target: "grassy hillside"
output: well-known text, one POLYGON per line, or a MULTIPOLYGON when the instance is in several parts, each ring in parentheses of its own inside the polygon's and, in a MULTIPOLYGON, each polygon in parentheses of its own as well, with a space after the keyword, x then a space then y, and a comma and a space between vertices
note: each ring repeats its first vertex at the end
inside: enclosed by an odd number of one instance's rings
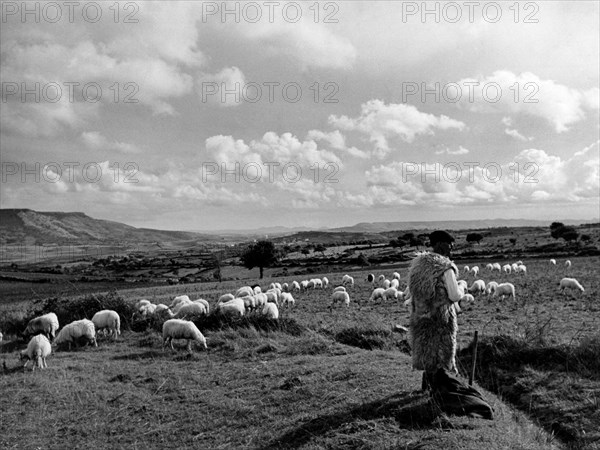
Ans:
MULTIPOLYGON (((80 447, 85 445, 151 448, 391 448, 540 449, 555 448, 594 449, 600 445, 598 403, 600 396, 600 337, 598 258, 571 258, 573 265, 569 272, 561 265, 551 269, 547 260, 523 260, 529 269, 526 277, 481 273, 482 279, 514 282, 517 292, 517 302, 479 297, 474 304, 464 305, 459 320, 460 370, 466 375, 470 365, 470 346, 474 330, 480 331, 480 356, 475 378, 495 411, 495 421, 444 416, 419 392, 420 372, 412 372, 405 334, 391 332, 393 325, 408 325, 408 310, 400 303, 368 302, 372 286, 365 281, 368 270, 351 270, 356 280, 350 309, 328 310, 330 290, 313 290, 296 294, 296 308, 283 311, 279 325, 268 326, 257 318, 221 325, 209 318, 196 321, 208 340, 209 350, 187 354, 179 341, 176 352, 162 351, 160 334, 153 330, 124 332, 116 343, 101 340, 99 347, 56 352, 48 359, 49 370, 24 373, 16 361, 15 352, 26 344, 12 336, 2 346, 3 370, 0 376, 2 422, 1 447, 80 447), (557 281, 567 273, 582 281, 586 292, 557 293, 557 281), (22 436, 29 436, 24 446, 22 436)), ((130 303, 145 297, 156 303, 169 301, 178 294, 207 298, 213 306, 219 295, 241 286, 239 281, 120 290, 119 295, 130 303)), ((90 297, 88 309, 74 308, 79 300, 71 298, 75 314, 89 316, 102 305, 90 297)), ((334 285, 339 282, 344 272, 311 274, 328 276, 334 285)), ((284 283, 300 277, 280 277, 260 281, 264 288, 274 279, 284 283)), ((406 281, 406 267, 401 267, 401 279, 406 281)))

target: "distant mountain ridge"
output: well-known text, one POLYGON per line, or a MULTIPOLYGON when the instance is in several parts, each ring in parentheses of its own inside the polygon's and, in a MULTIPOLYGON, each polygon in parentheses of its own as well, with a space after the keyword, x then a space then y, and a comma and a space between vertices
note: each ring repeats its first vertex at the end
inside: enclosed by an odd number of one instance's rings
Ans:
POLYGON ((81 212, 39 212, 28 209, 0 209, 0 244, 47 244, 51 243, 64 244, 113 243, 121 241, 132 242, 153 242, 187 240, 203 238, 212 238, 198 233, 178 231, 169 231, 137 228, 117 222, 92 218, 81 212))
MULTIPOLYGON (((352 234, 354 239, 359 239, 361 234, 366 238, 382 233, 406 230, 422 230, 445 229, 449 230, 494 228, 499 227, 548 227, 552 221, 542 220, 514 219, 438 221, 427 222, 423 221, 361 223, 352 226, 333 228, 287 227, 277 226, 246 230, 221 230, 197 232, 191 231, 175 231, 138 228, 118 222, 93 218, 81 212, 40 212, 29 209, 0 209, 0 244, 80 244, 113 244, 117 242, 168 242, 194 240, 215 241, 221 236, 238 236, 248 239, 269 237, 273 238, 301 234, 298 238, 314 237, 319 234, 352 234)), ((567 225, 575 225, 585 223, 597 223, 599 219, 593 220, 559 220, 567 225)))

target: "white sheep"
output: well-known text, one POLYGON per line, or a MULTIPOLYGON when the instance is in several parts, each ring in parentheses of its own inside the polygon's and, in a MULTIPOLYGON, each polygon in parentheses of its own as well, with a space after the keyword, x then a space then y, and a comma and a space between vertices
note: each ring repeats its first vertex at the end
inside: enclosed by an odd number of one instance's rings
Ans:
POLYGON ((518 265, 517 268, 516 273, 521 273, 519 274, 526 275, 527 273, 527 267, 525 265, 521 264, 522 265, 518 265))
POLYGON ((314 282, 313 283, 313 287, 316 289, 317 288, 322 289, 323 287, 323 283, 321 279, 317 278, 314 279, 310 281, 314 282))
POLYGON ((140 299, 136 304, 136 310, 138 310, 139 311, 142 306, 147 305, 151 303, 149 300, 145 299, 140 299))
POLYGON ((486 288, 485 292, 488 296, 495 293, 496 290, 498 286, 498 283, 494 281, 490 281, 486 286, 486 288))
POLYGON ((292 295, 291 293, 282 293, 281 296, 282 307, 285 306, 286 308, 289 307, 293 307, 295 304, 295 300, 292 295))
POLYGON ((494 268, 492 263, 488 263, 487 265, 486 263, 486 267, 485 265, 486 270, 493 271, 494 269, 494 268))
POLYGON ((235 292, 234 298, 238 298, 246 296, 250 296, 254 295, 254 293, 253 289, 249 286, 245 286, 240 288, 235 292))
MULTIPOLYGON (((227 302, 218 304, 215 309, 217 311, 224 315, 244 316, 245 312, 245 306, 243 298, 235 298, 227 302)), ((255 298, 264 294, 256 294, 255 298)), ((257 305, 258 307, 258 300, 257 305)))
POLYGON ((300 284, 302 290, 303 288, 304 290, 308 289, 308 287, 309 281, 307 280, 302 280, 300 284))
POLYGON ((346 290, 345 286, 339 286, 335 288, 334 288, 333 292, 338 292, 343 291, 341 292, 346 292, 346 290))
POLYGON ((244 296, 246 297, 241 297, 242 301, 243 299, 245 311, 250 312, 255 310, 257 305, 256 298, 253 296, 244 296))
POLYGON ((232 294, 230 293, 228 293, 220 296, 217 303, 224 303, 228 301, 232 300, 236 297, 232 294))
POLYGON ((275 282, 275 288, 281 291, 282 287, 281 283, 277 282, 275 282))
POLYGON ((514 263, 513 263, 512 262, 511 267, 512 272, 517 273, 518 269, 518 264, 514 263))
POLYGON ((391 281, 387 279, 385 279, 384 281, 383 279, 382 286, 384 289, 388 289, 391 285, 391 281))
POLYGON ((377 288, 373 290, 371 295, 369 299, 369 301, 373 301, 378 299, 385 300, 385 289, 383 288, 377 288))
MULTIPOLYGON (((394 287, 390 287, 384 291, 384 299, 387 300, 401 300, 403 297, 403 293, 396 288, 394 287)), ((396 279, 393 280, 397 281, 396 279)))
POLYGON ((565 263, 565 268, 568 269, 572 266, 572 264, 570 260, 566 260, 565 263))
POLYGON ((107 329, 109 332, 109 337, 111 334, 116 341, 117 336, 121 334, 120 329, 120 319, 119 315, 116 311, 112 310, 103 310, 94 314, 92 321, 95 327, 96 331, 107 329))
POLYGON ((210 306, 208 301, 204 299, 200 298, 198 299, 193 301, 192 303, 196 303, 204 305, 204 306, 206 309, 206 313, 207 315, 210 311, 210 306))
POLYGON ((188 297, 187 299, 183 299, 173 307, 171 308, 174 314, 177 314, 181 308, 187 305, 189 305, 193 303, 188 297))
POLYGON ((479 271, 480 270, 478 266, 473 266, 470 271, 470 274, 474 277, 476 277, 478 275, 479 271))
POLYGON ((379 274, 378 281, 379 285, 381 286, 381 285, 386 278, 385 275, 381 274, 380 276, 379 274))
POLYGON ((507 264, 505 264, 502 268, 503 271, 508 274, 511 274, 512 269, 511 265, 507 264))
POLYGON ((393 272, 392 277, 392 279, 396 279, 396 280, 400 281, 401 278, 399 273, 397 272, 393 272))
POLYGON ((195 341, 206 349, 207 349, 206 339, 193 322, 179 319, 171 319, 164 322, 162 330, 163 340, 163 348, 168 343, 170 343, 171 349, 174 350, 172 339, 187 339, 187 348, 188 352, 191 352, 191 345, 192 341, 195 341))
POLYGON ((156 312, 157 305, 150 303, 146 304, 143 304, 139 309, 139 313, 144 317, 149 316, 147 315, 152 315, 156 312))
POLYGON ((351 276, 347 274, 343 276, 342 281, 342 285, 347 285, 347 284, 353 287, 354 285, 354 278, 351 276))
POLYGON ((265 304, 262 310, 262 315, 270 319, 278 319, 279 317, 279 313, 277 305, 274 303, 269 303, 265 304))
POLYGON ((268 297, 267 293, 261 293, 252 297, 254 300, 255 307, 257 307, 264 306, 268 301, 268 297))
POLYGON ((293 281, 292 284, 292 290, 298 292, 301 290, 300 285, 297 281, 293 281))
POLYGON ((556 266, 556 259, 550 259, 550 263, 555 266, 556 266))
POLYGON ((470 267, 467 265, 466 264, 463 268, 463 272, 464 274, 468 274, 470 271, 470 267))
POLYGON ((258 286, 254 286, 253 290, 253 294, 257 294, 262 292, 261 287, 257 285, 258 286))
POLYGON ((391 281, 390 286, 391 287, 398 289, 399 287, 399 283, 400 283, 398 279, 397 278, 393 278, 391 281))
POLYGON ((328 287, 329 283, 329 281, 327 277, 323 277, 321 281, 322 281, 322 285, 323 289, 326 289, 328 287))
POLYGON ((475 295, 484 293, 486 289, 486 285, 484 281, 480 279, 473 282, 473 283, 467 290, 469 293, 475 295))
POLYGON ((503 300, 504 296, 506 296, 510 298, 512 296, 514 300, 516 300, 515 293, 515 289, 513 284, 511 283, 502 283, 497 286, 493 296, 495 296, 493 297, 500 296, 503 300))
POLYGON ((178 304, 183 301, 191 301, 188 295, 181 295, 175 297, 169 306, 172 309, 178 304))
POLYGON ((27 359, 23 367, 26 367, 29 361, 33 361, 33 372, 37 366, 41 369, 47 368, 46 358, 51 354, 51 345, 47 337, 43 334, 39 334, 32 337, 26 349, 21 352, 21 360, 27 359))
POLYGON ((497 270, 500 274, 502 271, 502 269, 500 264, 498 263, 493 263, 492 266, 492 271, 497 270))
POLYGON ((337 292, 333 292, 332 297, 331 295, 332 302, 329 307, 331 312, 333 305, 334 305, 339 302, 339 303, 343 303, 346 307, 349 307, 350 303, 350 298, 348 293, 344 291, 335 291, 337 292))
POLYGON ((1 331, 0 332, 0 343, 3 339, 3 335, 1 331))
POLYGON ((459 289, 463 294, 467 291, 468 287, 468 284, 466 280, 457 280, 457 284, 459 289))
POLYGON ((167 318, 173 318, 175 314, 171 311, 169 307, 164 304, 157 304, 154 311, 154 316, 156 316, 163 319, 167 318))
POLYGON ((282 284, 282 288, 281 288, 283 292, 288 292, 290 291, 289 284, 286 282, 285 282, 282 284))
POLYGON ((560 288, 561 292, 565 293, 565 289, 567 288, 578 289, 582 292, 586 292, 585 291, 583 287, 579 282, 579 281, 573 278, 562 278, 560 282, 560 288))
POLYGON ((196 315, 207 315, 208 313, 205 305, 201 303, 197 303, 191 302, 193 303, 186 304, 181 306, 175 315, 175 318, 182 318, 191 316, 196 315))
POLYGON ((270 290, 265 293, 267 299, 266 303, 273 303, 279 306, 279 295, 277 291, 275 290, 270 290))
POLYGON ((95 347, 97 345, 95 327, 93 322, 84 318, 83 320, 74 321, 64 326, 58 334, 54 342, 57 346, 68 342, 69 351, 71 348, 71 344, 82 338, 86 338, 89 344, 93 343, 95 347))
POLYGON ((51 312, 30 320, 24 332, 26 335, 30 335, 35 334, 40 332, 46 335, 49 339, 53 340, 59 327, 58 318, 55 313, 51 312))

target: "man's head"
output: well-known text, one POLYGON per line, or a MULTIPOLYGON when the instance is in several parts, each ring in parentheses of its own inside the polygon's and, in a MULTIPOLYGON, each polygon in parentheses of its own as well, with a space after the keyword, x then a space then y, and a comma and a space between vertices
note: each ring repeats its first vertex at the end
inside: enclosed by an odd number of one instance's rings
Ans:
POLYGON ((443 230, 436 230, 429 235, 430 244, 433 248, 434 252, 444 256, 449 257, 452 249, 455 238, 449 233, 443 230))

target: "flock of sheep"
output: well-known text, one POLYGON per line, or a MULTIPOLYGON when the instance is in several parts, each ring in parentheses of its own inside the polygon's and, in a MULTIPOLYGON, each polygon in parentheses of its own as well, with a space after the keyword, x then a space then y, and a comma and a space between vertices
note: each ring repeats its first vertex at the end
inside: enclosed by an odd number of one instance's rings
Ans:
MULTIPOLYGON (((49 313, 31 320, 25 330, 25 335, 33 335, 26 349, 21 352, 21 359, 34 362, 33 369, 47 367, 46 359, 51 353, 52 345, 71 344, 83 340, 97 347, 96 332, 105 329, 115 340, 120 333, 120 316, 113 310, 104 310, 96 313, 91 321, 86 319, 78 320, 64 326, 56 336, 60 324, 55 313, 49 313)), ((220 296, 214 308, 214 313, 232 316, 242 316, 256 314, 272 319, 279 319, 279 307, 292 308, 296 302, 292 293, 317 289, 327 289, 330 284, 328 277, 324 277, 288 283, 271 283, 264 293, 259 285, 241 287, 234 293, 227 293, 220 296)), ((186 294, 174 298, 169 305, 152 303, 144 298, 136 303, 136 311, 143 317, 153 317, 164 320, 162 328, 163 347, 169 344, 173 350, 173 339, 187 340, 187 348, 191 353, 191 343, 195 342, 206 349, 207 345, 204 335, 189 318, 200 315, 209 315, 210 305, 206 299, 191 300, 186 294)), ((411 303, 410 286, 400 291, 400 273, 394 272, 390 280, 381 275, 368 274, 366 280, 373 288, 369 301, 404 301, 405 307, 411 303)), ((458 279, 457 283, 462 295, 461 301, 474 301, 476 295, 515 299, 515 287, 511 282, 501 283, 476 279, 469 285, 465 279, 458 279)), ((330 312, 337 303, 350 307, 350 296, 347 289, 355 286, 354 278, 347 274, 342 277, 340 285, 334 288, 331 295, 330 312)), ((488 263, 485 268, 492 276, 494 272, 523 276, 527 275, 527 268, 521 260, 511 264, 488 263)), ((577 289, 583 292, 585 288, 574 278, 562 278, 559 285, 561 291, 568 289, 577 289)), ((463 266, 463 276, 477 278, 480 271, 479 266, 463 266)), ((571 268, 571 260, 564 263, 566 269, 571 268)), ((556 266, 556 260, 550 259, 550 266, 556 266)))

